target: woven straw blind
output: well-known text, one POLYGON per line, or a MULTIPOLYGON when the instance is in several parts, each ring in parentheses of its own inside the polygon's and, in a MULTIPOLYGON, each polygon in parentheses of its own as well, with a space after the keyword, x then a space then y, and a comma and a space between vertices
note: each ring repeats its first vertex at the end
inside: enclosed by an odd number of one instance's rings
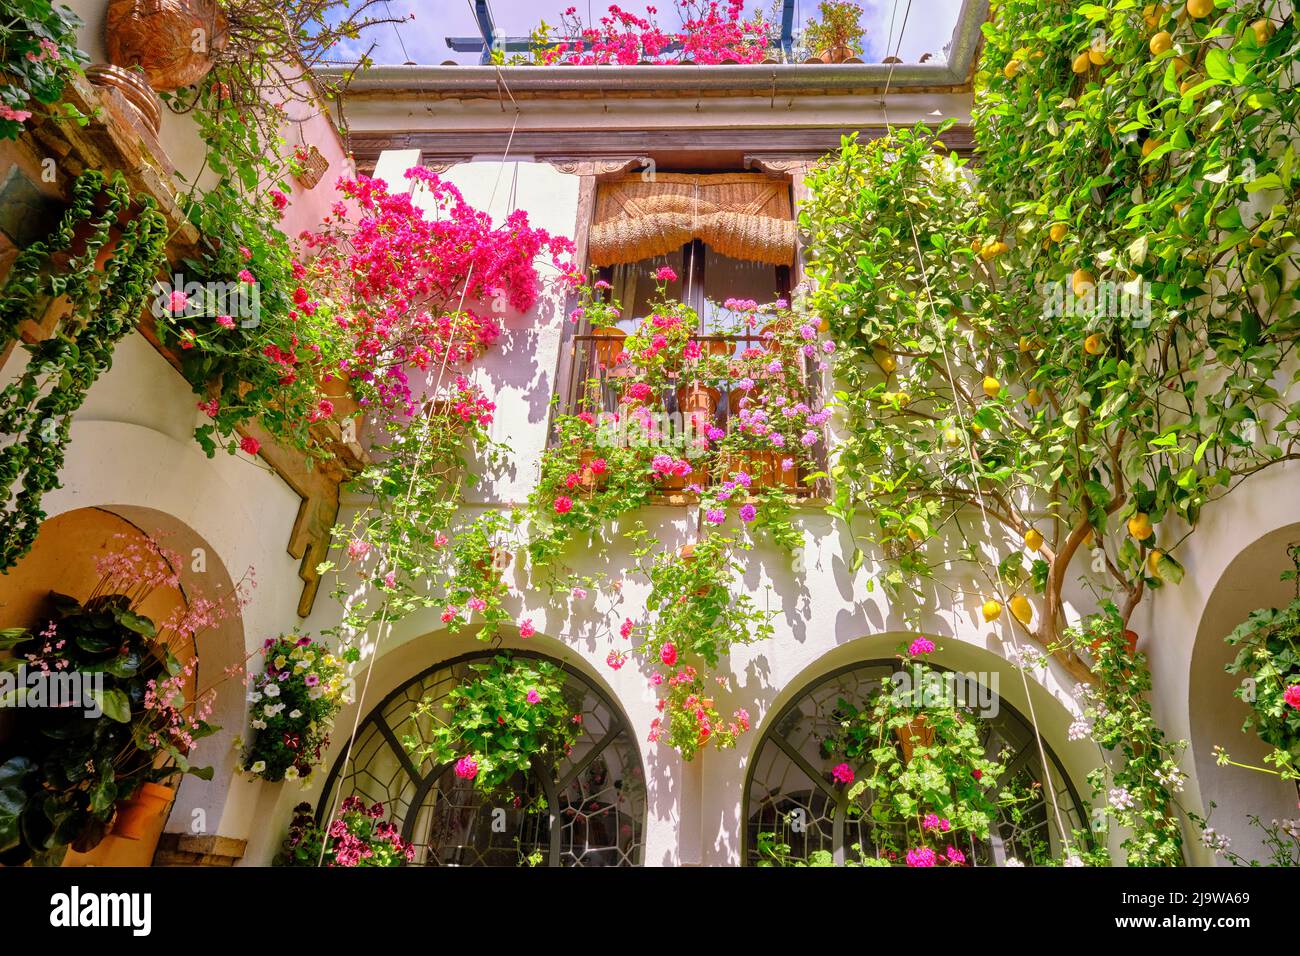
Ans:
POLYGON ((636 261, 674 252, 693 239, 700 239, 716 251, 729 257, 791 266, 795 258, 795 231, 787 183, 758 174, 687 175, 660 173, 650 182, 635 174, 601 185, 588 244, 591 261, 597 267, 636 261))

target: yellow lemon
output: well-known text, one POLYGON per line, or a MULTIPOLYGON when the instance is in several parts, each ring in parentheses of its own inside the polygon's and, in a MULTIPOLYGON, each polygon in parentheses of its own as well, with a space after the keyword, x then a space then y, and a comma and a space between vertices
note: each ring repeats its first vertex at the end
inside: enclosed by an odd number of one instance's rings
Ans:
POLYGON ((1002 387, 1000 382, 995 378, 991 376, 986 376, 983 381, 982 388, 986 396, 990 398, 996 397, 1000 392, 1002 387))
POLYGON ((1274 31, 1274 27, 1271 21, 1267 19, 1260 19, 1253 22, 1251 26, 1258 44, 1262 46, 1267 43, 1274 31))
POLYGON ((1104 48, 1091 48, 1088 53, 1090 61, 1093 65, 1102 65, 1107 62, 1108 56, 1104 48))
POLYGON ((1152 55, 1157 56, 1169 50, 1172 46, 1172 35, 1167 31, 1161 31, 1153 36, 1149 43, 1149 49, 1152 55))
POLYGON ((1068 233, 1068 224, 1059 222, 1051 226, 1049 232, 1050 239, 1054 242, 1059 242, 1063 240, 1068 233))
POLYGON ((1012 79, 1016 76, 1020 69, 1021 65, 1020 61, 1014 59, 1009 61, 1004 67, 1003 72, 1004 76, 1008 79, 1012 79))
POLYGON ((1128 520, 1127 525, 1130 535, 1134 538, 1139 541, 1145 540, 1150 537, 1153 529, 1149 516, 1140 512, 1135 514, 1128 520))
POLYGON ((1082 74, 1087 72, 1091 65, 1091 61, 1088 52, 1086 51, 1079 54, 1074 60, 1072 64, 1072 71, 1077 74, 1082 74))
POLYGON ((1077 269, 1072 276, 1072 289, 1075 295, 1081 297, 1091 292, 1095 287, 1096 281, 1093 275, 1088 271, 1084 269, 1077 269))
POLYGON ((1106 346, 1103 338, 1099 333, 1095 333, 1088 336, 1085 340, 1084 346, 1087 353, 1094 356, 1103 354, 1106 350, 1106 346))
POLYGON ((1032 527, 1024 533, 1024 543, 1027 549, 1033 552, 1037 553, 1041 547, 1044 540, 1042 534, 1032 527))
POLYGON ((1164 19, 1167 15, 1167 11, 1163 4, 1148 4, 1143 10, 1143 18, 1148 30, 1154 30, 1164 19))
POLYGON ((1010 609, 1014 617, 1024 625, 1028 626, 1032 620, 1032 606, 1027 598, 1022 595, 1016 595, 1010 599, 1009 604, 1010 609))
POLYGON ((1002 606, 998 601, 990 599, 984 603, 981 610, 983 617, 986 622, 991 622, 997 619, 1002 613, 1002 606))
POLYGON ((1035 408, 1042 404, 1043 399, 1037 388, 1030 387, 1025 399, 1027 404, 1035 408))
POLYGON ((891 374, 896 370, 897 364, 893 355, 888 352, 877 349, 873 355, 874 359, 880 368, 887 374, 891 374))
POLYGON ((1213 11, 1214 7, 1212 0, 1189 0, 1186 4, 1186 11, 1189 16, 1196 19, 1201 19, 1206 17, 1213 11))
POLYGON ((1158 579, 1164 580, 1159 570, 1159 561, 1164 556, 1162 551, 1158 550, 1153 550, 1148 554, 1147 565, 1150 574, 1158 579))

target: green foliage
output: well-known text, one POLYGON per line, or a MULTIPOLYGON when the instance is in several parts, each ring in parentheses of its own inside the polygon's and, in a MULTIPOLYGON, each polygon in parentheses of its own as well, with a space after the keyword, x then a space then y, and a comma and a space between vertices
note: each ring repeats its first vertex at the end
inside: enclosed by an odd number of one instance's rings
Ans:
POLYGON ((529 497, 529 554, 536 565, 549 564, 576 539, 589 541, 619 517, 646 504, 655 490, 651 467, 654 450, 646 444, 620 442, 614 428, 591 412, 555 416, 556 441, 543 455, 539 480, 529 497))
POLYGON ((0 109, 8 114, 0 118, 0 141, 17 138, 24 129, 25 116, 42 107, 51 107, 59 103, 69 74, 79 71, 88 58, 77 46, 77 29, 82 26, 82 20, 65 5, 56 6, 45 0, 0 0, 0 109))
POLYGON ((1085 716, 1090 725, 1091 736, 1105 754, 1108 763, 1088 775, 1098 810, 1129 832, 1122 843, 1128 866, 1177 866, 1183 863, 1181 831, 1174 794, 1182 789, 1185 776, 1178 766, 1186 742, 1170 742, 1156 723, 1147 697, 1152 685, 1145 655, 1132 652, 1125 637, 1124 623, 1114 605, 1107 603, 1100 614, 1092 615, 1062 636, 1072 647, 1090 652, 1097 683, 1085 689, 1085 716))
MULTIPOLYGON (((1264 760, 1277 768, 1276 772, 1286 779, 1300 779, 1296 761, 1300 756, 1300 710, 1286 699, 1288 690, 1300 684, 1300 596, 1285 607, 1257 609, 1226 638, 1227 643, 1238 649, 1235 659, 1225 667, 1229 673, 1246 677, 1233 694, 1252 709, 1242 726, 1243 732, 1254 732, 1275 750, 1264 760)), ((1300 547, 1291 547, 1292 556, 1300 563, 1300 547)), ((1296 578, 1297 572, 1286 572, 1286 578, 1296 578)), ((1292 690, 1293 700, 1300 693, 1292 690)))
POLYGON ((944 694, 934 701, 925 697, 925 678, 932 673, 919 656, 908 659, 909 670, 922 678, 910 691, 887 684, 875 695, 868 709, 860 711, 844 699, 836 704, 841 726, 821 744, 830 761, 843 757, 857 778, 846 793, 872 819, 876 855, 901 862, 906 854, 926 848, 933 850, 938 862, 964 863, 964 855, 946 856, 948 848, 986 839, 1001 806, 1015 803, 1014 795, 998 788, 1007 767, 1000 760, 987 757, 977 716, 965 712, 944 694), (904 739, 911 748, 910 758, 905 754, 904 739))
POLYGON ((21 252, 0 297, 0 336, 14 336, 23 320, 37 320, 54 297, 65 296, 71 308, 52 337, 23 346, 29 358, 21 374, 0 392, 0 431, 13 439, 0 452, 0 491, 11 505, 0 516, 0 571, 9 569, 28 551, 45 516, 40 504, 46 491, 57 487, 73 417, 93 383, 110 367, 116 343, 134 327, 164 256, 168 229, 149 196, 132 197, 120 171, 110 179, 95 171, 87 171, 72 185, 73 202, 51 237, 21 252), (105 266, 98 268, 95 260, 110 241, 115 243, 105 266))
MULTIPOLYGON (((15 710, 14 730, 0 745, 0 864, 15 865, 62 845, 84 852, 99 844, 110 829, 118 802, 132 797, 144 782, 160 782, 185 771, 211 779, 212 768, 193 768, 171 739, 169 716, 148 701, 158 683, 181 674, 182 666, 162 644, 156 644, 154 623, 134 611, 125 595, 102 595, 83 605, 73 598, 56 594, 52 595, 53 617, 41 630, 0 632, 0 649, 12 652, 0 668, 17 673, 20 665, 35 671, 82 682, 83 693, 89 687, 102 713, 95 714, 88 700, 81 706, 36 706, 36 700, 15 710)), ((217 730, 199 720, 189 730, 194 740, 217 730)), ((26 696, 29 687, 21 683, 15 693, 26 696)))
POLYGON ((307 867, 390 867, 403 866, 414 857, 414 847, 402 841, 393 823, 382 819, 386 810, 381 802, 367 807, 359 798, 352 796, 343 800, 329 830, 317 824, 310 803, 301 803, 295 807, 288 835, 274 861, 274 866, 307 867))
POLYGON ((818 5, 818 17, 809 19, 804 32, 804 42, 813 58, 828 53, 857 56, 862 54, 865 31, 860 22, 863 11, 860 4, 843 0, 821 0, 818 5))
POLYGON ((488 662, 469 665, 477 675, 466 680, 440 701, 423 700, 411 718, 415 721, 430 720, 430 730, 402 736, 404 745, 418 764, 429 757, 439 764, 457 763, 457 775, 473 780, 475 787, 485 794, 513 793, 517 776, 531 771, 534 757, 552 760, 569 751, 583 730, 577 703, 566 690, 564 672, 549 662, 502 653, 488 662))
POLYGON ((495 635, 497 626, 510 619, 501 603, 509 591, 502 573, 512 559, 506 535, 510 527, 509 519, 497 511, 486 511, 457 533, 451 548, 452 564, 451 578, 448 583, 445 614, 455 611, 450 620, 444 619, 453 634, 472 621, 481 621, 478 637, 484 641, 495 635))
MULTIPOLYGON (((749 714, 740 707, 727 720, 716 707, 713 696, 726 687, 725 679, 712 675, 731 648, 772 637, 772 612, 759 607, 741 583, 745 569, 744 555, 754 544, 738 532, 713 531, 677 551, 661 550, 655 538, 640 524, 626 534, 633 544, 632 555, 651 584, 642 631, 645 638, 636 646, 656 670, 653 682, 661 696, 660 715, 652 722, 650 740, 664 740, 689 760, 705 745, 727 748, 735 745, 738 737, 749 729, 749 714)), ((623 652, 613 652, 611 661, 622 666, 623 652)), ((632 629, 629 621, 624 637, 630 639, 632 629)))

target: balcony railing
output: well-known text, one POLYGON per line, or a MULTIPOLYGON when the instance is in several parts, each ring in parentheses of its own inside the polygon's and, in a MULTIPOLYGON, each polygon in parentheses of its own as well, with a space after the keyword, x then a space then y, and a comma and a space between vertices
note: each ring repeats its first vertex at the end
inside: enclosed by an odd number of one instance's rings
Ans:
MULTIPOLYGON (((622 349, 622 338, 593 333, 571 335, 568 361, 561 364, 557 411, 562 414, 575 414, 581 410, 617 414, 624 409, 624 391, 632 376, 616 360, 622 349)), ((684 422, 692 416, 699 425, 711 424, 732 432, 745 392, 736 388, 734 380, 715 375, 701 376, 695 362, 669 375, 672 382, 657 394, 658 408, 672 420, 684 422), (712 412, 706 412, 701 402, 681 393, 692 385, 701 385, 715 393, 712 412)), ((814 466, 799 465, 794 474, 782 473, 778 461, 787 455, 757 442, 752 450, 745 450, 754 479, 782 485, 799 497, 825 497, 829 490, 824 478, 810 480, 811 474, 826 472, 827 435, 824 428, 813 450, 814 466)), ((691 338, 700 345, 702 355, 723 355, 737 357, 747 349, 768 347, 759 332, 744 334, 698 334, 691 338)), ((798 400, 814 408, 819 406, 820 375, 814 360, 800 355, 798 400)), ((741 463, 731 463, 730 470, 741 470, 741 463)), ((556 440, 553 429, 549 441, 556 440)))

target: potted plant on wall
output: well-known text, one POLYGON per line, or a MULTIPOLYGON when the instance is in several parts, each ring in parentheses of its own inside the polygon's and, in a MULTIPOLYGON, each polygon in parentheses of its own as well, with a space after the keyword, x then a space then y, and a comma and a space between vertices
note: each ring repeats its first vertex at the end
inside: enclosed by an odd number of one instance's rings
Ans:
POLYGON ((862 41, 865 32, 860 23, 862 8, 859 4, 842 0, 823 0, 818 4, 819 16, 808 21, 804 41, 809 50, 811 57, 825 63, 841 63, 863 53, 862 41))
POLYGON ((23 678, 11 693, 29 698, 17 711, 14 731, 0 748, 0 863, 10 865, 34 858, 55 863, 69 847, 82 852, 96 847, 110 832, 128 839, 140 839, 149 823, 163 814, 175 794, 170 784, 184 772, 210 780, 212 769, 192 766, 188 756, 195 742, 218 729, 207 722, 214 692, 195 689, 196 660, 180 661, 173 650, 191 642, 198 631, 236 612, 248 598, 242 585, 220 603, 197 597, 159 625, 139 612, 140 605, 156 587, 176 587, 179 582, 172 568, 179 557, 148 540, 130 543, 97 561, 101 579, 86 601, 52 593, 49 614, 41 626, 0 633, 0 649, 12 652, 0 667, 23 678), (56 691, 46 677, 57 674, 61 706, 36 706, 30 695, 56 691))
POLYGON ((401 867, 415 858, 415 846, 402 840, 395 825, 384 819, 386 811, 382 802, 368 805, 357 796, 343 798, 336 813, 322 825, 316 823, 310 803, 302 803, 295 807, 288 836, 274 862, 275 866, 326 867, 401 867))
POLYGON ((66 6, 40 2, 5 4, 3 28, 0 32, 0 141, 17 138, 37 108, 51 107, 61 99, 68 74, 82 68, 87 56, 77 48, 77 31, 83 22, 66 6))
POLYGON ((1226 638, 1228 644, 1237 649, 1236 657, 1227 667, 1228 672, 1245 678, 1233 693, 1252 710, 1242 726, 1243 732, 1254 732, 1274 749, 1264 760, 1277 769, 1269 771, 1300 782, 1300 769, 1296 766, 1300 755, 1300 545, 1291 545, 1288 552, 1297 569, 1283 573, 1283 579, 1297 581, 1297 598, 1284 608, 1258 608, 1226 638))
POLYGON ((345 664, 323 644, 308 636, 295 635, 266 640, 262 651, 264 663, 262 673, 250 677, 249 696, 253 736, 243 755, 242 766, 246 772, 272 782, 307 778, 321 760, 322 752, 328 745, 333 719, 343 705, 347 702, 345 664))

